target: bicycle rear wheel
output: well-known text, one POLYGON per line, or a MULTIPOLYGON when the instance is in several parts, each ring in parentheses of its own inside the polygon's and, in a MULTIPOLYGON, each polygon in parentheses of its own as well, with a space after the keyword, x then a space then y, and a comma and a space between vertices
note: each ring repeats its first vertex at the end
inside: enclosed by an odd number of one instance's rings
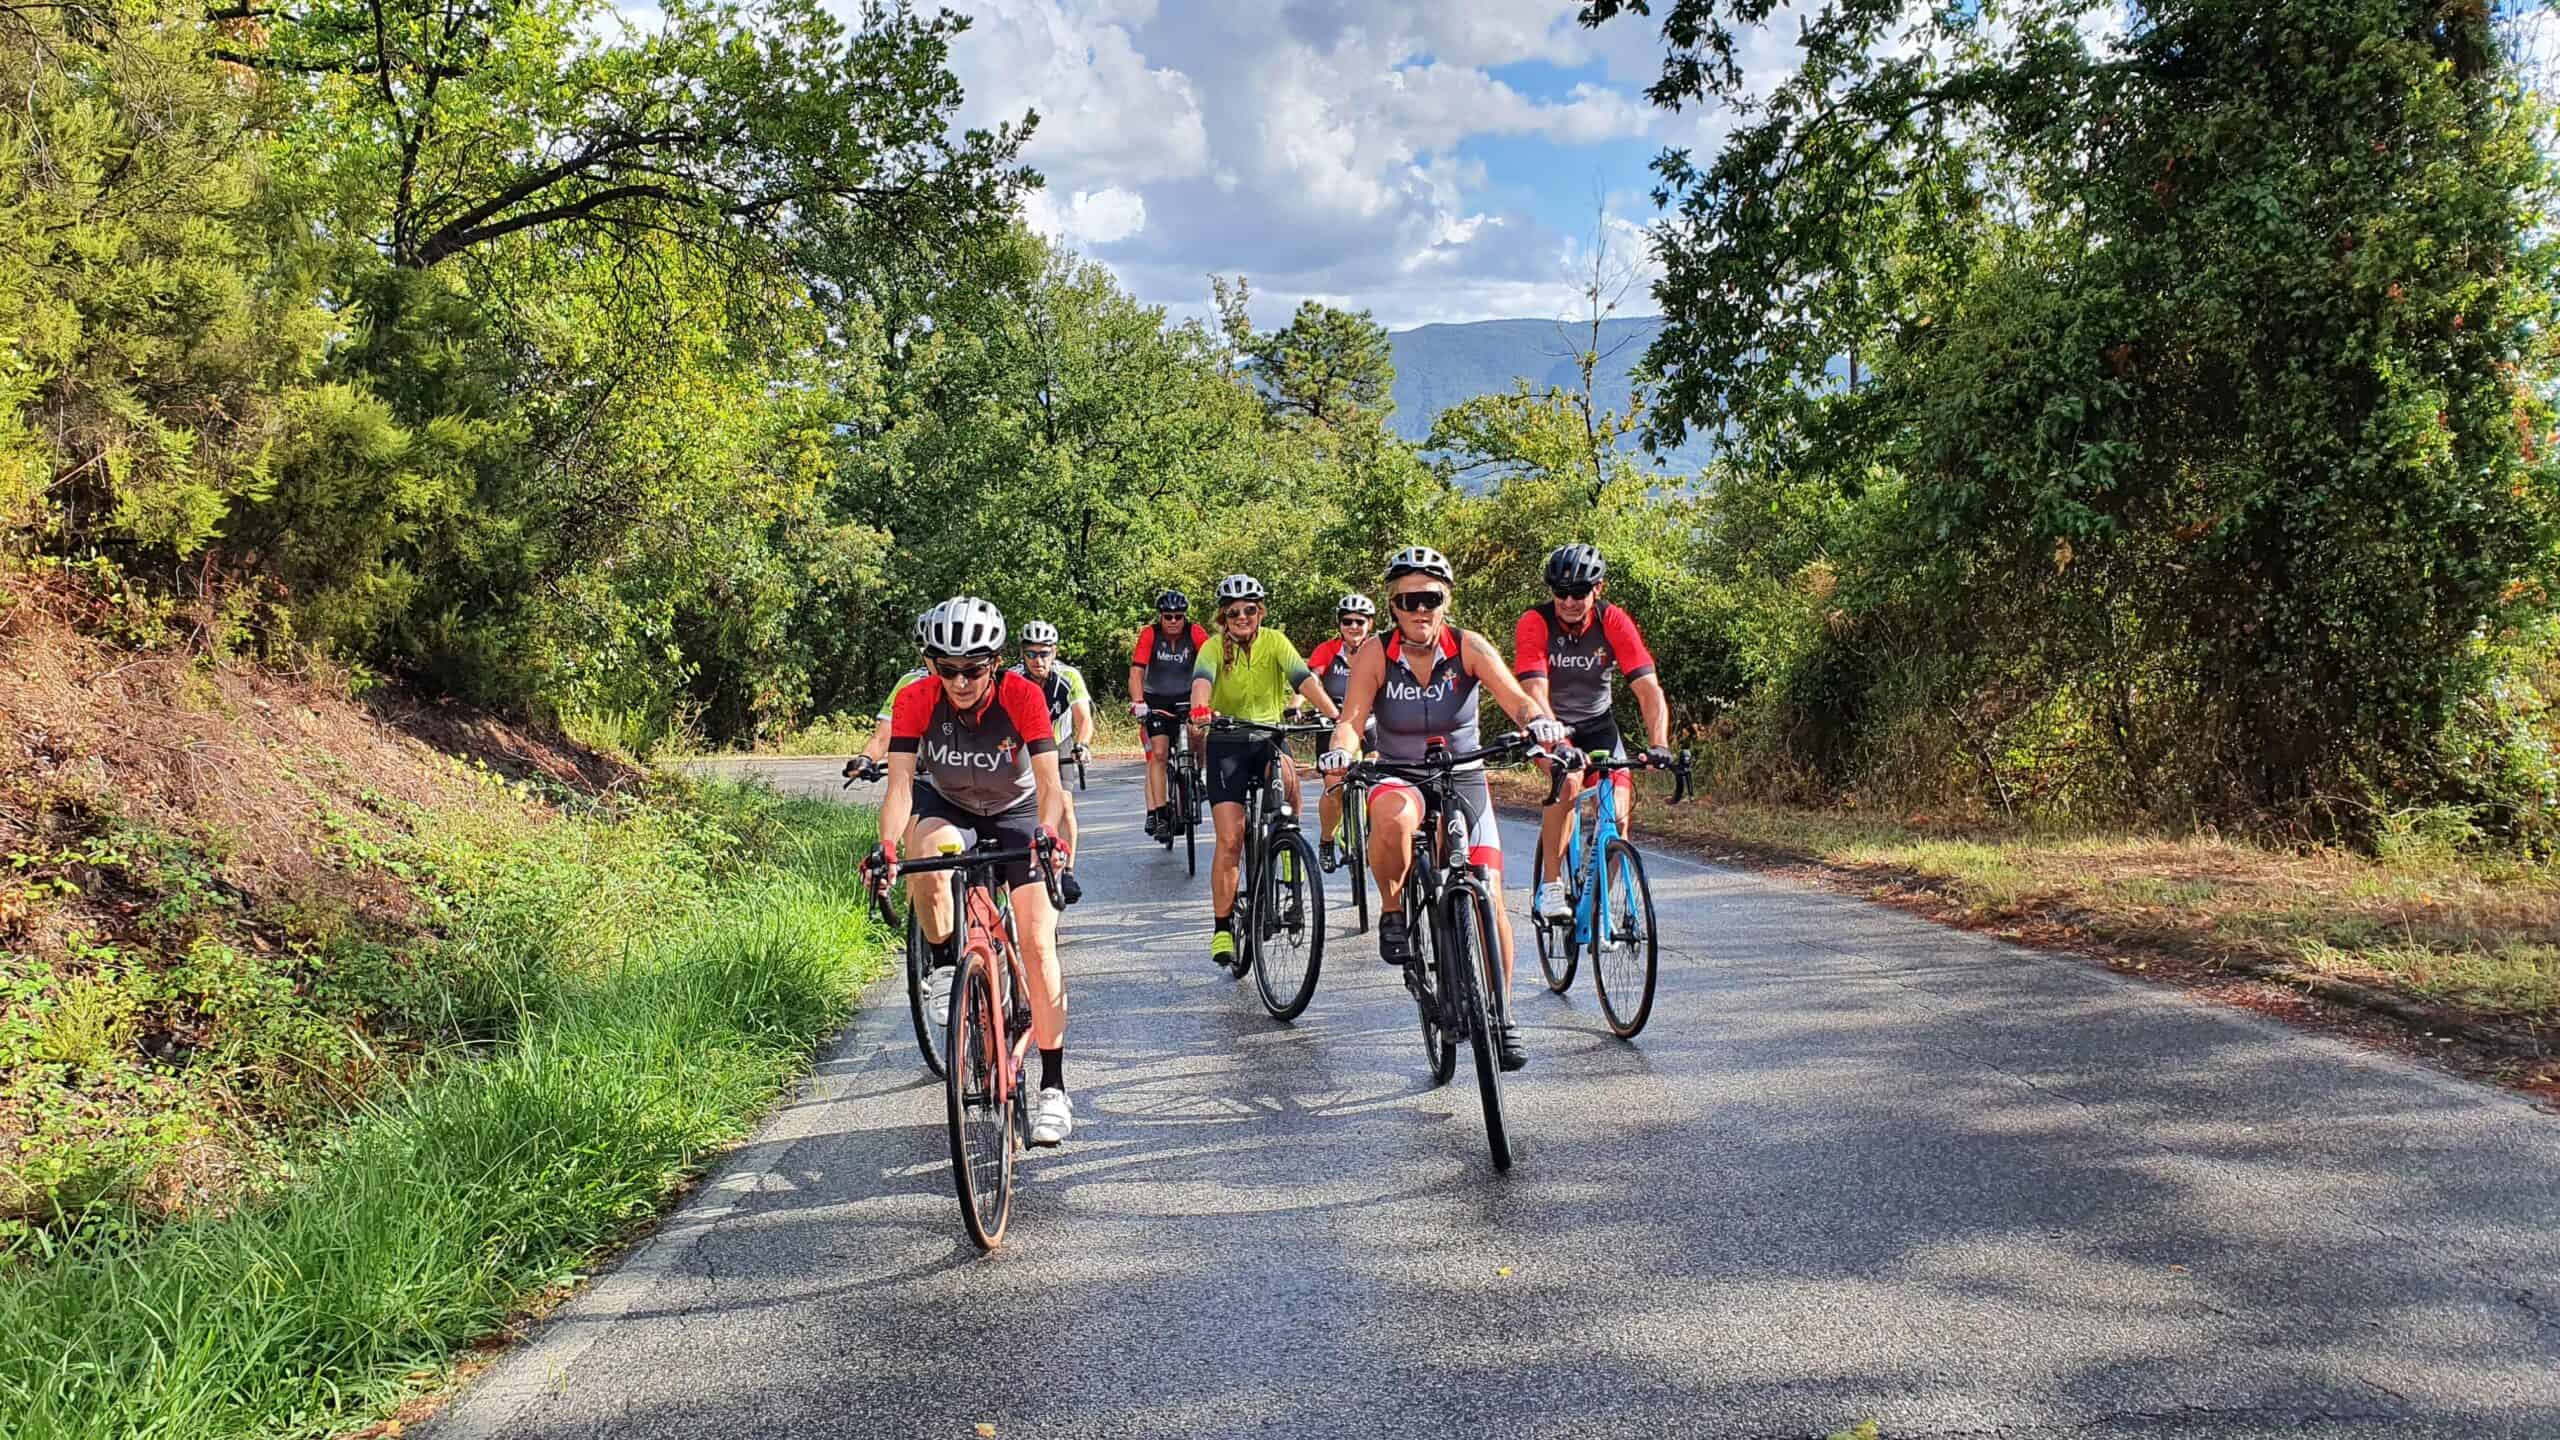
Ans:
POLYGON ((1078 792, 1082 792, 1087 788, 1086 763, 1080 759, 1075 762, 1078 792))
MULTIPOLYGON (((927 1015, 925 981, 933 966, 932 948, 926 940, 913 904, 909 903, 906 924, 906 949, 908 988, 913 1029, 924 1062, 930 1073, 939 1078, 945 1074, 945 1046, 949 1036, 947 1015, 927 1015)), ((953 924, 960 925, 965 897, 960 875, 951 874, 953 924)))
POLYGON ((1468 1032, 1492 1164, 1497 1171, 1510 1169, 1513 1159, 1507 1127, 1495 1024, 1501 1012, 1502 970, 1498 935, 1486 896, 1470 884, 1451 890, 1442 902, 1448 947, 1445 969, 1455 984, 1459 1013, 1468 1032))
POLYGON ((1017 1086, 1001 1101, 997 1096, 1008 1055, 1001 1052, 996 1022, 1000 1002, 989 983, 990 968, 982 954, 966 959, 952 1001, 946 1084, 946 1114, 955 1186, 966 1228, 976 1244, 989 1251, 1001 1243, 1009 1216, 1014 1174, 1016 1114, 1024 1102, 1017 1086))
POLYGON ((1295 827, 1276 827, 1266 849, 1252 909, 1254 973, 1260 997, 1274 1019, 1293 1021, 1309 1004, 1320 972, 1325 930, 1322 878, 1313 846, 1295 827))
POLYGON ((1608 842, 1593 950, 1594 980, 1608 1024, 1618 1038, 1631 1038, 1641 1031, 1649 1018, 1658 980, 1658 942, 1653 905, 1639 854, 1629 842, 1614 837, 1608 842))
POLYGON ((1541 968, 1552 991, 1561 994, 1567 991, 1578 969, 1578 947, 1575 943, 1575 921, 1569 917, 1560 924, 1536 913, 1536 897, 1546 878, 1542 855, 1533 869, 1532 901, 1530 927, 1535 935, 1541 968))

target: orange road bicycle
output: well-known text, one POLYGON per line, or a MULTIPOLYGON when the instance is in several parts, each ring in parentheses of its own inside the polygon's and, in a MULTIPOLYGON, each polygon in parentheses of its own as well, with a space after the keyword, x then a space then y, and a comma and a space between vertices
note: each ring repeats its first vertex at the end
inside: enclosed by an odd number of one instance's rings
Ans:
MULTIPOLYGON (((1046 837, 1036 847, 1004 849, 983 841, 978 847, 902 863, 899 876, 951 872, 960 876, 962 940, 943 1049, 947 1124, 955 1187, 966 1229, 981 1249, 992 1250, 1002 1243, 1012 1204, 1017 1154, 1030 1144, 1029 1092, 1023 1064, 1032 1042, 1028 976, 1008 906, 999 903, 1001 875, 1006 865, 1033 860, 1055 906, 1062 908, 1054 841, 1046 837)), ((873 870, 874 889, 886 889, 888 876, 873 870)))

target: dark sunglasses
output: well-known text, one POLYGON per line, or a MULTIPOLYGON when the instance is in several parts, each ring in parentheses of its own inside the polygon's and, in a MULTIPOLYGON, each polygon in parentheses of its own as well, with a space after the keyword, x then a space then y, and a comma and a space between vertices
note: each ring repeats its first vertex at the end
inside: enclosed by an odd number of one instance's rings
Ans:
POLYGON ((1159 619, 1168 621, 1179 620, 1185 617, 1186 611, 1163 610, 1158 612, 1159 619))
POLYGON ((1265 614, 1263 606, 1255 604, 1242 604, 1230 608, 1224 612, 1222 618, 1228 619, 1257 618, 1265 614))
POLYGON ((1586 599, 1594 593, 1595 586, 1591 584, 1580 584, 1555 587, 1551 587, 1551 593, 1555 598, 1577 600, 1586 599))
POLYGON ((1426 591, 1400 593, 1392 597, 1391 604, 1398 610, 1410 613, 1426 613, 1437 610, 1448 601, 1448 592, 1441 590, 1425 590, 1426 591))
POLYGON ((1338 617, 1338 623, 1343 626, 1360 625, 1367 625, 1369 621, 1369 616, 1358 614, 1349 614, 1338 617))
POLYGON ((932 667, 939 678, 948 681, 975 681, 984 679, 995 667, 993 660, 976 660, 961 663, 956 666, 939 661, 934 662, 932 667))
POLYGON ((1044 659, 1053 657, 1056 652, 1053 648, 1046 648, 1030 649, 1026 648, 1022 653, 1026 659, 1037 658, 1044 659))

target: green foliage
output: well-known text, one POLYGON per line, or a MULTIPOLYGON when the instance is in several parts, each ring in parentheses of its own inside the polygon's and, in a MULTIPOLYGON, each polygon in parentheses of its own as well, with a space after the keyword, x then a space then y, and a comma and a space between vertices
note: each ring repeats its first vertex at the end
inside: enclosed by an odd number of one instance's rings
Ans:
POLYGON ((526 1297, 570 1276, 746 1126, 831 1027, 884 952, 852 870, 871 840, 868 817, 848 808, 736 790, 710 792, 702 808, 649 807, 622 825, 569 821, 536 835, 452 833, 429 845, 446 875, 493 882, 530 865, 541 875, 451 895, 448 917, 469 933, 444 953, 486 948, 529 920, 508 1041, 479 1059, 432 1064, 375 1096, 350 1131, 292 1156, 293 1183, 268 1199, 147 1232, 104 1224, 46 1248, 0 1282, 0 1429, 14 1437, 329 1435, 366 1422, 417 1388, 419 1371, 441 1376, 451 1351, 494 1330, 526 1297))
MULTIPOLYGON (((1837 585, 1821 637, 1766 694, 1832 737, 1799 755, 1836 784, 1934 752, 1924 792, 1963 777, 1982 796, 2180 816, 2278 813, 2368 832, 2375 809, 2455 800, 2525 826, 2551 804, 2541 710, 2514 686, 2547 607, 2560 479, 2551 458, 2547 116, 2505 59, 2490 13, 2361 0, 2306 6, 2210 0, 2143 8, 2111 55, 2089 50, 2082 3, 1935 7, 1901 45, 1904 9, 1867 0, 1834 0, 1802 16, 1799 71, 1752 101, 1733 46, 1765 6, 1678 0, 1662 14, 1669 49, 1656 101, 1733 103, 1744 122, 1712 160, 1666 155, 1665 326, 1651 357, 1664 382, 1654 432, 1726 431, 1708 560, 1728 582, 1767 586, 1820 559, 1837 585)), ((1602 2, 1585 19, 1647 7, 1602 2)))

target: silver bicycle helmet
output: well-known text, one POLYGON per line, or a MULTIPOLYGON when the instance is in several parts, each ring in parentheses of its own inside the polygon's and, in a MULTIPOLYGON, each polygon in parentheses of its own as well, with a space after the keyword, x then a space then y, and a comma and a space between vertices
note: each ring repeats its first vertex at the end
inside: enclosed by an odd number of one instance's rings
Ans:
POLYGON ((1216 594, 1221 606, 1240 601, 1264 601, 1268 598, 1263 583, 1254 577, 1240 573, 1228 575, 1218 582, 1216 594))
POLYGON ((1425 546, 1411 546, 1397 552, 1388 559, 1384 578, 1390 582, 1405 574, 1419 573, 1429 575, 1454 586, 1454 571, 1446 557, 1437 551, 1425 546))
POLYGON ((1352 615, 1374 618, 1376 611, 1376 605, 1365 595, 1354 593, 1343 596, 1337 606, 1337 618, 1352 615))
POLYGON ((927 617, 931 611, 921 612, 915 617, 911 629, 912 641, 917 648, 921 649, 925 642, 927 617))
POLYGON ((971 595, 951 598, 929 610, 921 621, 924 632, 923 648, 929 656, 943 657, 992 656, 1001 652, 1006 638, 1006 622, 998 609, 990 602, 971 595))
POLYGON ((1020 637, 1021 643, 1026 646, 1048 645, 1053 646, 1059 643, 1059 632, 1053 624, 1043 621, 1032 621, 1023 627, 1020 637))

